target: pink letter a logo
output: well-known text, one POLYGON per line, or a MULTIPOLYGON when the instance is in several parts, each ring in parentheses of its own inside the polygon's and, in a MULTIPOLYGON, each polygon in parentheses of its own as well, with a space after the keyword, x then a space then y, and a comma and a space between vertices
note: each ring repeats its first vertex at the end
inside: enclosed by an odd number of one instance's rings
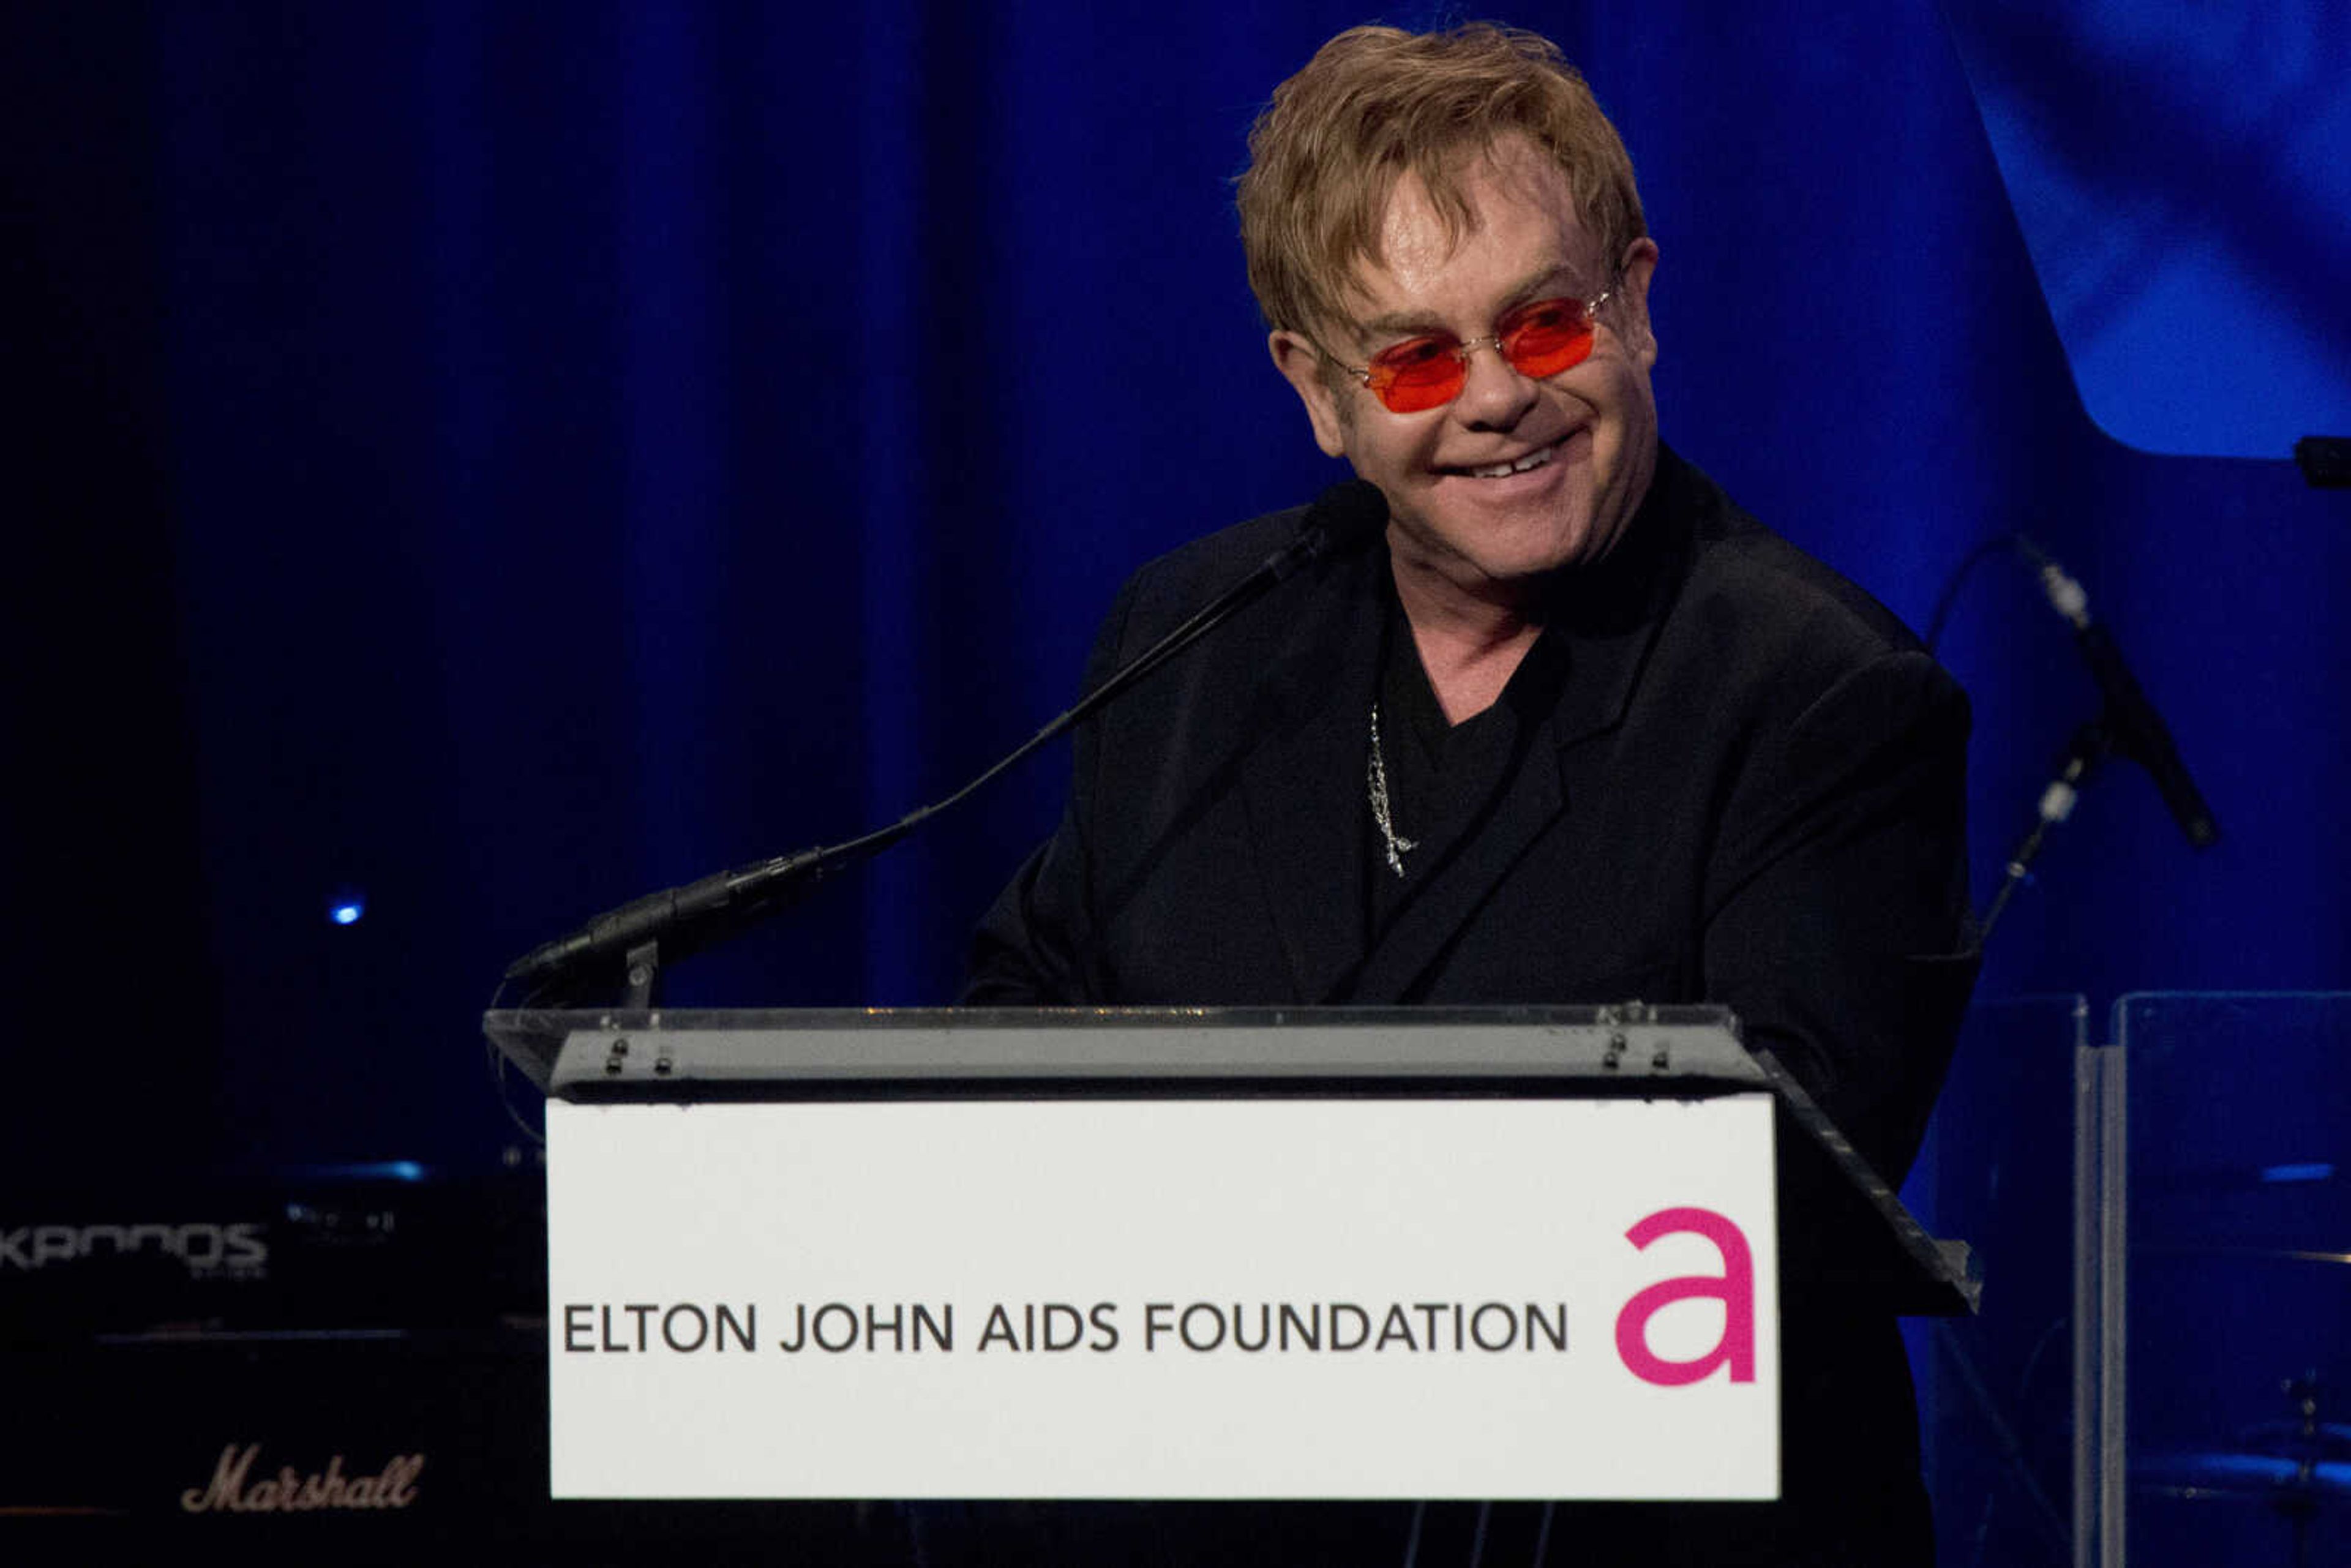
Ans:
POLYGON ((1625 1234, 1636 1248, 1644 1249, 1660 1236, 1678 1232, 1698 1233, 1714 1243, 1723 1258, 1723 1274, 1672 1277, 1638 1291, 1626 1304, 1616 1321, 1616 1344, 1622 1361, 1636 1376, 1654 1385, 1675 1386, 1696 1383, 1727 1363, 1732 1383, 1750 1383, 1755 1379, 1753 1271, 1749 1244, 1739 1228, 1725 1217, 1700 1207, 1667 1208, 1641 1220, 1625 1234), (1646 1338, 1648 1320, 1660 1309, 1677 1301, 1705 1297, 1721 1300, 1725 1308, 1723 1336, 1710 1351, 1690 1361, 1673 1361, 1653 1353, 1646 1338))

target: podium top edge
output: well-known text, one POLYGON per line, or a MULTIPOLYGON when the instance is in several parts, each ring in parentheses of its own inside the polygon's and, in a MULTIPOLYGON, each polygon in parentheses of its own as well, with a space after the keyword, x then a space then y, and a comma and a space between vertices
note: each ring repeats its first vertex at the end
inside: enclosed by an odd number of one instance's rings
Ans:
POLYGON ((960 1082, 1065 1081, 1136 1086, 1154 1082, 1573 1078, 1760 1082, 1761 1073, 1741 1048, 1734 1018, 1721 1007, 1614 1006, 1447 1009, 671 1009, 636 1012, 596 1009, 494 1012, 484 1019, 490 1039, 545 1092, 565 1098, 642 1090, 667 1099, 758 1083, 960 1082))
POLYGON ((1739 1030, 1730 1009, 1712 1004, 1653 1005, 1633 1000, 1613 1004, 1434 1006, 1243 1006, 799 1008, 659 1009, 648 1010, 598 1008, 492 1009, 484 1015, 485 1027, 494 1039, 502 1031, 569 1032, 581 1028, 615 1027, 635 1030, 1029 1029, 1243 1027, 1388 1025, 1495 1027, 1537 1025, 1711 1025, 1739 1030))

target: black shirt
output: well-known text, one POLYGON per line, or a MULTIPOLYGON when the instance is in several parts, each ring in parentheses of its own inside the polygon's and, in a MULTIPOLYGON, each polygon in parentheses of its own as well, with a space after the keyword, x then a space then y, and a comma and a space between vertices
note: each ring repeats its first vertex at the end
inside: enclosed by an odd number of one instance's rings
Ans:
POLYGON ((1366 800, 1375 772, 1384 783, 1402 873, 1390 862, 1389 845, 1373 812, 1367 809, 1366 948, 1373 946, 1433 871, 1476 832, 1513 777, 1553 705, 1565 671, 1565 640, 1542 634, 1529 649, 1496 702, 1457 725, 1447 721, 1420 659, 1411 626, 1389 582, 1377 701, 1377 761, 1374 762, 1367 735, 1366 800))

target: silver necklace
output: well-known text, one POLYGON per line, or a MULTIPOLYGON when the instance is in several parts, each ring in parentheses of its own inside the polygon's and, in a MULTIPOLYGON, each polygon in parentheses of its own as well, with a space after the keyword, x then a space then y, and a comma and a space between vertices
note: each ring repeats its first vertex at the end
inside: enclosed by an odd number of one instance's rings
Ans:
POLYGON ((1385 862, 1398 878, 1406 875, 1403 857, 1416 847, 1416 841, 1398 833, 1394 825, 1380 731, 1380 708, 1375 699, 1370 711, 1370 746, 1367 783, 1369 801, 1374 822, 1384 842, 1385 862))

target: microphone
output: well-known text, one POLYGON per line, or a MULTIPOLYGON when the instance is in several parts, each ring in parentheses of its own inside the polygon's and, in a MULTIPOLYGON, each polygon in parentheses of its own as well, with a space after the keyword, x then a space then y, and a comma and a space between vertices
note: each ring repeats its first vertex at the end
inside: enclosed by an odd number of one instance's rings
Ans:
POLYGON ((2076 644, 2106 704, 2101 724, 2116 750, 2140 763, 2151 776, 2164 801, 2192 847, 2199 850, 2210 847, 2220 838, 2219 825, 2183 763, 2167 725, 2143 691, 2110 635, 2088 614, 2086 592, 2054 560, 2042 555, 2038 561, 2045 595, 2052 605, 2074 628, 2076 644))
MULTIPOLYGON (((933 816, 952 807, 1088 716, 1276 584, 1317 561, 1363 547, 1384 527, 1389 514, 1385 497, 1374 485, 1357 477, 1330 486, 1310 507, 1293 540, 1102 681, 1017 748, 953 794, 858 839, 758 862, 633 900, 597 917, 566 936, 541 945, 506 968, 507 981, 545 981, 624 956, 636 970, 635 949, 675 938, 669 957, 713 945, 808 894, 824 875, 886 850, 933 816)), ((651 962, 643 976, 629 976, 632 994, 650 995, 651 962)))

